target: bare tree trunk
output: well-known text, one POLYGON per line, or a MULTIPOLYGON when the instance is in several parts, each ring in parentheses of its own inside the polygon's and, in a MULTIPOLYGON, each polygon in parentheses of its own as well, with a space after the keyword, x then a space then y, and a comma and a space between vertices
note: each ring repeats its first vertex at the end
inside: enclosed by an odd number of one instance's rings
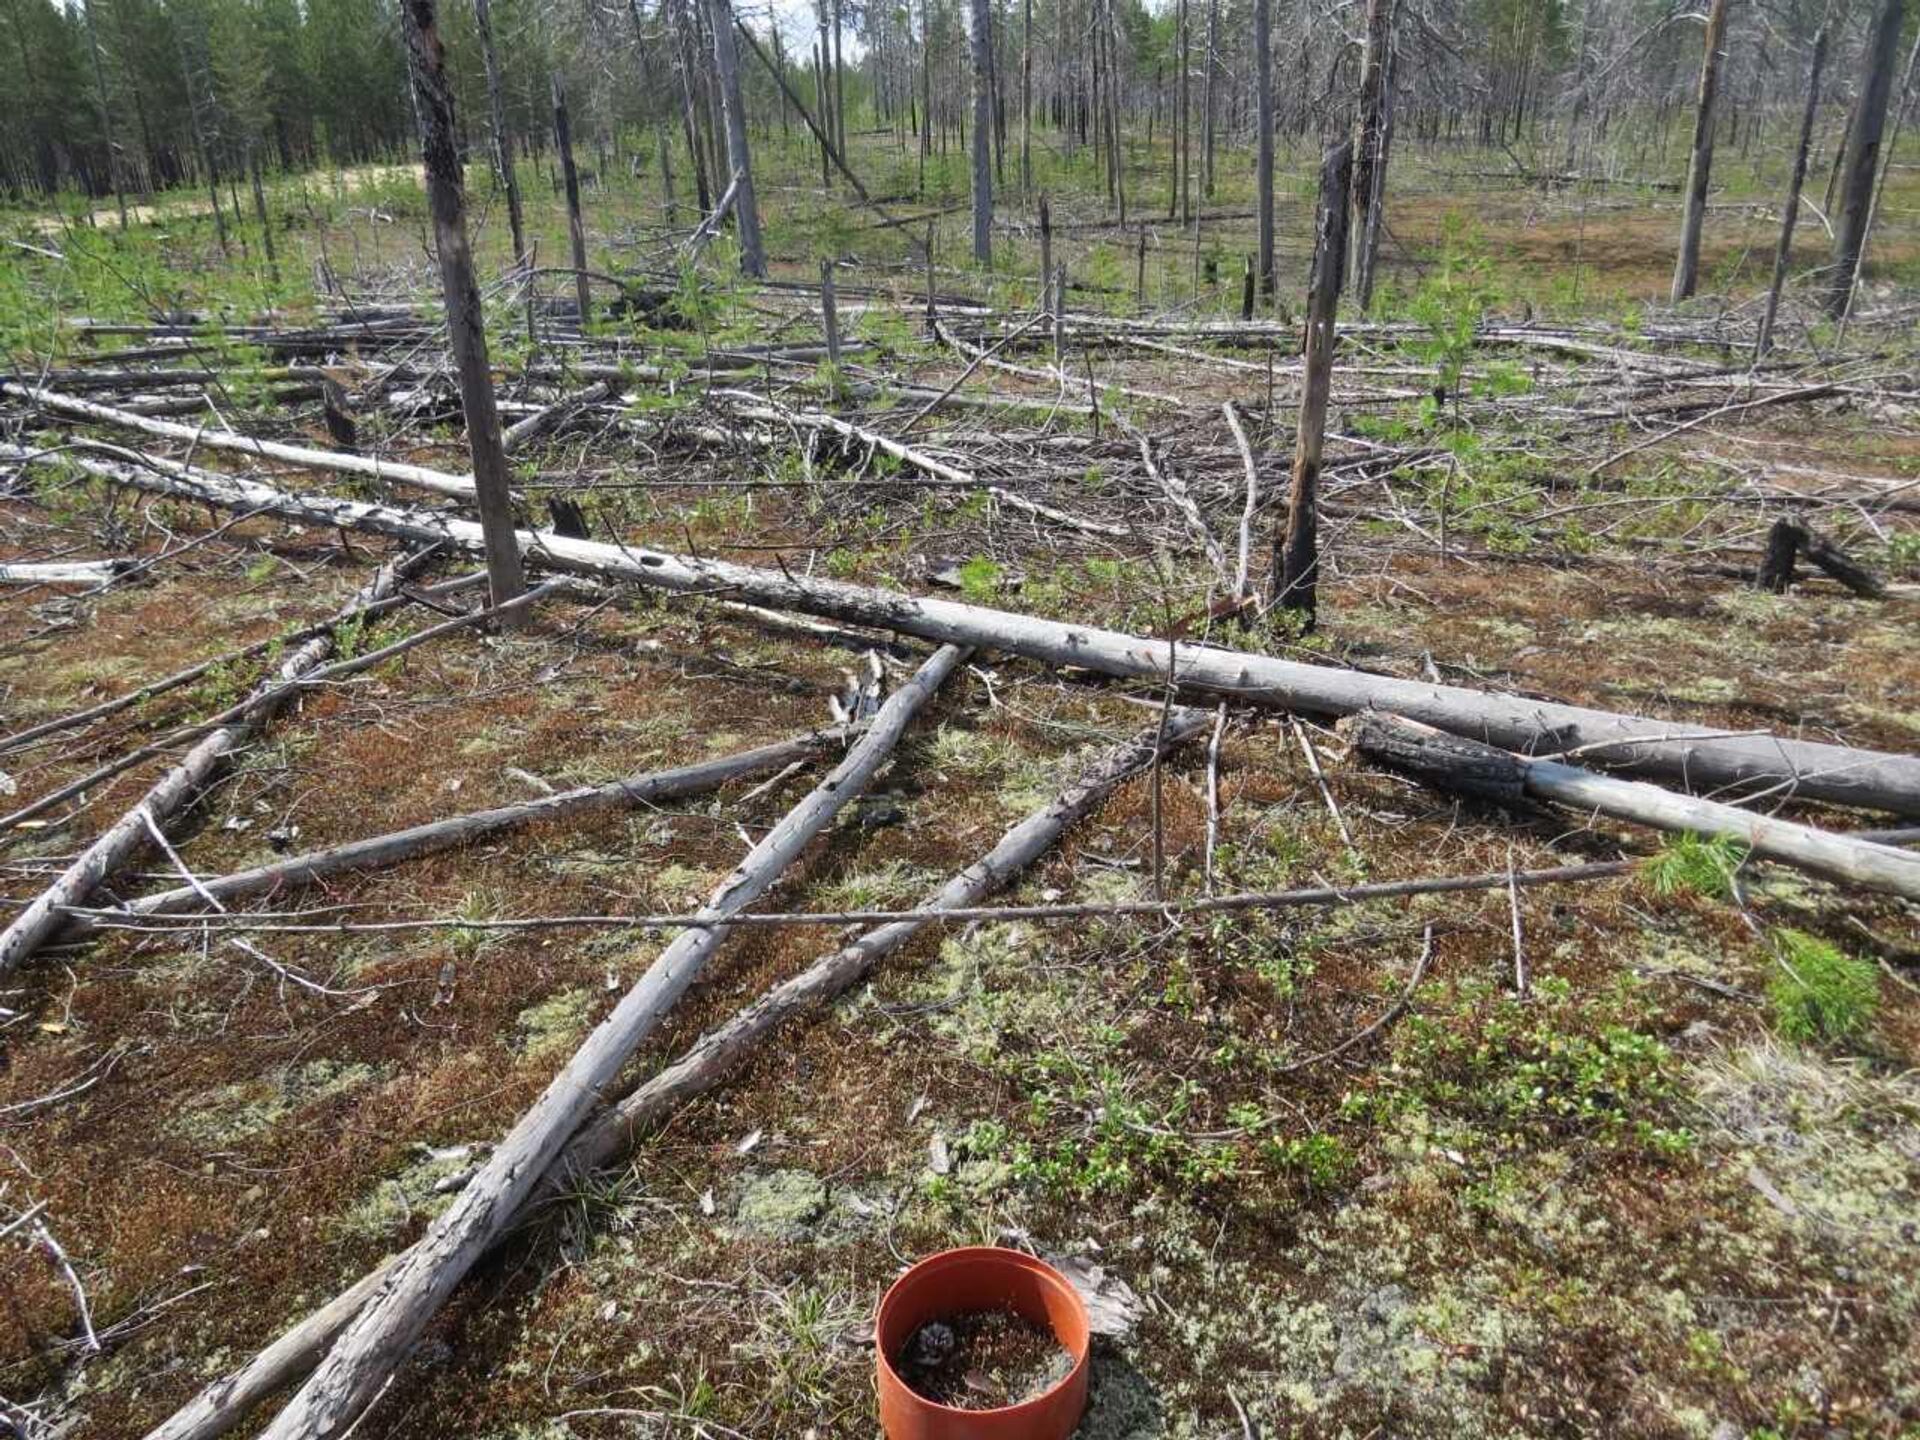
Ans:
POLYGON ((1707 22, 1681 236, 1670 298, 1676 303, 1692 296, 1697 288, 1700 247, 1714 146, 1714 112, 1719 73, 1723 58, 1729 0, 1712 0, 1707 22))
MULTIPOLYGON (((478 509, 483 530, 491 602, 496 608, 521 595, 526 587, 509 492, 509 475, 489 367, 483 315, 465 223, 465 200, 452 89, 437 28, 435 0, 402 0, 400 9, 422 145, 429 204, 433 220, 450 342, 459 375, 478 509)), ((502 618, 503 626, 524 623, 521 618, 502 618)))
POLYGON ((1032 121, 1032 47, 1033 41, 1032 0, 1024 0, 1021 69, 1021 114, 1022 120, 1020 162, 1020 175, 1023 194, 1030 194, 1033 182, 1031 159, 1032 121))
POLYGON ((1766 355, 1771 347, 1773 330, 1789 264, 1801 195, 1808 167, 1811 144, 1818 108, 1820 83, 1828 44, 1828 33, 1823 25, 1814 39, 1801 127, 1783 213, 1770 286, 1755 345, 1755 360, 1766 355))
POLYGON ((555 68, 550 77, 554 133, 561 166, 568 216, 571 255, 574 274, 579 322, 583 332, 591 317, 591 297, 587 269, 587 257, 578 173, 572 146, 570 116, 564 85, 559 71, 555 68))
MULTIPOLYGON (((505 191, 515 266, 525 263, 527 252, 522 203, 515 172, 515 149, 506 111, 499 63, 491 25, 490 0, 474 0, 475 19, 484 62, 496 167, 505 191)), ((639 25, 637 10, 632 12, 637 32, 639 25)))
POLYGON ((1271 40, 1272 31, 1271 0, 1253 0, 1256 89, 1256 165, 1258 254, 1257 275, 1260 294, 1271 299, 1275 284, 1274 261, 1274 127, 1271 40))
POLYGON ((972 186, 973 256, 976 263, 985 266, 991 265, 991 233, 993 220, 990 89, 989 18, 990 0, 971 0, 970 34, 973 125, 972 186))
POLYGON ((1357 246, 1361 269, 1356 298, 1363 309, 1370 304, 1378 257, 1380 236, 1384 226, 1384 190, 1396 123, 1396 100, 1400 52, 1390 38, 1385 66, 1381 124, 1378 140, 1378 156, 1373 172, 1363 231, 1357 246))
POLYGON ((257 218, 261 231, 263 248, 272 282, 277 286, 280 278, 270 216, 267 208, 257 142, 249 141, 247 155, 250 183, 257 218))
POLYGON ((662 0, 674 33, 681 94, 682 125, 693 168, 698 208, 703 217, 711 211, 714 199, 702 144, 694 79, 695 51, 689 36, 689 25, 683 0, 662 0))
POLYGON ((1381 188, 1384 165, 1387 55, 1391 40, 1392 0, 1367 0, 1357 115, 1354 138, 1350 270, 1353 276, 1355 301, 1363 310, 1370 300, 1372 266, 1368 246, 1370 236, 1378 235, 1372 221, 1381 188))
POLYGON ((741 269, 750 276, 763 279, 768 271, 753 181, 750 149, 734 32, 733 16, 729 0, 706 0, 721 97, 729 163, 738 185, 735 210, 741 247, 741 269))
POLYGON ((1303 388, 1299 413, 1291 493, 1283 544, 1278 548, 1271 587, 1273 604, 1296 613, 1305 629, 1311 629, 1315 618, 1318 563, 1317 540, 1317 497, 1335 342, 1335 326, 1347 247, 1349 194, 1353 179, 1353 145, 1344 142, 1326 155, 1320 177, 1316 243, 1303 346, 1303 388))
POLYGON ((204 170, 218 245, 224 256, 229 250, 227 230, 218 190, 219 172, 207 138, 198 95, 184 37, 177 32, 176 37, 192 135, 204 170))
POLYGON ((1215 166, 1216 78, 1218 66, 1216 53, 1219 0, 1209 0, 1206 48, 1206 74, 1203 103, 1203 197, 1211 201, 1215 191, 1215 166))
POLYGON ((124 232, 129 226, 128 210, 118 162, 118 148, 105 81, 102 53, 93 14, 93 0, 89 0, 82 8, 87 34, 95 83, 95 98, 107 152, 108 177, 116 198, 119 226, 124 232))
POLYGON ((841 0, 832 0, 832 50, 834 131, 837 149, 844 155, 846 151, 845 74, 843 55, 843 33, 844 27, 841 0))
POLYGON ((666 224, 670 227, 677 226, 677 201, 670 152, 671 148, 667 126, 663 124, 658 131, 658 145, 662 187, 663 207, 666 224))
POLYGON ((1884 0, 1870 32, 1865 58, 1866 74, 1851 115, 1843 160, 1838 223, 1825 308, 1836 319, 1849 309, 1856 269, 1865 244, 1898 43, 1904 18, 1904 0, 1884 0))
POLYGON ((1879 168, 1879 172, 1868 207, 1860 251, 1854 261, 1847 306, 1843 310, 1835 344, 1844 344, 1846 331, 1870 244, 1872 229, 1878 216, 1906 117, 1916 63, 1920 61, 1920 35, 1917 35, 1908 56, 1901 84, 1891 133, 1885 143, 1887 163, 1879 168))

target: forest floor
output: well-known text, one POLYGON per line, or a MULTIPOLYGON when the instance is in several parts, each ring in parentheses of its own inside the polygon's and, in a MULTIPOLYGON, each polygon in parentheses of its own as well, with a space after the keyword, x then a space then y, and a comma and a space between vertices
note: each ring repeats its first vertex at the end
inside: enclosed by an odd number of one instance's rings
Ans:
MULTIPOLYGON (((1366 766, 1321 724, 1236 708, 1217 756, 1219 839, 1209 871, 1206 733, 1076 828, 1007 898, 1117 901, 1168 896, 1501 872, 1628 856, 1629 873, 1571 884, 1281 910, 1001 923, 929 933, 522 1230, 461 1289, 359 1433, 407 1437, 873 1436, 872 1306, 904 1263, 949 1245, 1001 1241, 1098 1264, 1139 1299, 1130 1333, 1096 1342, 1086 1440, 1255 1436, 1915 1436, 1920 1420, 1920 916, 1902 905, 1592 819, 1467 805, 1366 766), (1811 1036, 1782 955, 1839 955, 1872 989, 1846 1023, 1811 1036), (1319 1058, 1386 1011, 1420 977, 1405 1016, 1333 1060, 1319 1058)), ((926 449, 1118 535, 1056 527, 816 437, 769 446, 699 444, 707 350, 819 338, 815 294, 681 274, 693 335, 600 321, 591 342, 673 372, 515 458, 528 495, 575 494, 600 536, 1044 614, 1741 731, 1920 751, 1920 418, 1911 320, 1920 297, 1920 179, 1895 182, 1861 314, 1845 341, 1791 306, 1780 376, 1837 392, 1754 407, 1742 355, 1776 219, 1735 194, 1709 224, 1709 299, 1664 306, 1676 211, 1659 191, 1552 194, 1453 176, 1484 156, 1438 153, 1411 168, 1378 308, 1341 349, 1318 631, 1223 631, 1205 618, 1216 578, 1120 419, 1146 438, 1231 554, 1245 483, 1219 404, 1235 402, 1265 478, 1255 566, 1282 501, 1298 387, 1292 345, 1207 336, 1199 322, 1235 322, 1247 222, 1154 230, 1142 307, 1133 232, 1094 228, 1096 200, 1054 201, 1079 313, 1168 321, 1166 332, 1075 331, 1071 385, 982 367, 913 432, 926 449), (1746 584, 1769 523, 1797 508, 1892 585, 1873 601, 1815 577, 1776 597, 1746 584), (1497 320, 1607 354, 1487 339, 1497 320), (1659 414, 1696 383, 1725 406, 1659 414)), ((813 778, 516 833, 258 907, 423 929, 223 933, 185 921, 48 953, 0 993, 0 1206, 37 1212, 76 1267, 103 1350, 87 1351, 68 1279, 30 1245, 0 1256, 0 1393, 46 1434, 137 1436, 421 1230, 663 943, 635 927, 488 929, 498 919, 691 911, 813 778)), ((309 695, 244 753, 174 839, 181 865, 201 877, 443 816, 729 752, 821 725, 857 654, 699 600, 632 592, 545 600, 522 632, 451 636, 309 695)), ((139 555, 159 563, 109 587, 9 588, 0 604, 0 731, 12 732, 334 613, 389 552, 382 541, 249 519, 186 551, 229 517, 36 468, 0 494, 0 560, 139 555)), ((768 900, 775 910, 908 908, 1118 741, 1155 725, 1162 693, 980 654, 935 697, 882 779, 768 900)), ((276 183, 280 279, 252 251, 223 263, 198 216, 160 238, 63 228, 69 259, 9 262, 0 308, 8 345, 62 370, 141 339, 75 333, 63 319, 151 314, 153 302, 279 304, 323 266, 326 310, 431 297, 417 195, 387 179, 375 215, 276 183)), ((763 366, 738 383, 897 432, 967 364, 924 330, 924 269, 888 231, 844 277, 845 372, 763 366)), ((230 704, 258 675, 251 660, 44 745, 0 753, 0 805, 26 804, 145 738, 230 704)), ((772 926, 741 931, 628 1070, 645 1076, 842 933, 772 926)), ((145 766, 0 836, 0 893, 16 906, 154 779, 145 766)), ((325 444, 317 398, 275 403, 258 339, 203 326, 199 347, 230 375, 203 416, 253 435, 325 444)), ((778 278, 802 283, 870 217, 811 202, 799 151, 767 186, 778 278)), ((990 342, 1032 316, 1031 230, 1016 224, 993 276, 942 263, 941 312, 990 342)), ((644 181, 589 195, 595 268, 657 271, 672 233, 644 181)), ((362 448, 464 473, 461 434, 415 402, 362 411, 362 448)), ((537 402, 513 294, 494 294, 503 396, 537 402)), ((1284 214, 1285 298, 1299 290, 1311 220, 1298 185, 1284 214)), ((70 429, 1 397, 9 438, 70 429)), ((292 490, 358 492, 292 466, 253 466, 292 490)), ((564 253, 543 180, 535 215, 547 264, 564 253)), ((363 652, 421 623, 400 610, 350 643, 363 652)), ((389 354, 330 360, 356 395, 389 354)), ((1841 829, 1874 821, 1793 802, 1782 813, 1841 829)), ((160 854, 112 888, 180 883, 160 854)), ((1003 355, 1042 370, 1052 355, 1039 329, 1003 355)), ((890 686, 924 651, 888 649, 890 686)))

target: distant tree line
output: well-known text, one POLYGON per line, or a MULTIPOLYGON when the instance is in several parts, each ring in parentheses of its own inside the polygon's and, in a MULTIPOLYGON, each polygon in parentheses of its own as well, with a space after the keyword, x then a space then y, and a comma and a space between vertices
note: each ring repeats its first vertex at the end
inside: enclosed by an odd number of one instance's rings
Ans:
MULTIPOLYGON (((1244 167, 1261 111, 1254 35, 1265 12, 1276 136, 1320 144, 1349 125, 1366 49, 1367 0, 1024 0, 817 0, 812 25, 744 4, 735 7, 769 64, 743 49, 740 76, 750 128, 803 134, 796 98, 844 154, 849 131, 884 131, 908 157, 966 149, 975 118, 974 10, 985 17, 984 84, 996 188, 1030 183, 1037 148, 1086 161, 1114 204, 1193 206, 1214 193, 1230 151, 1244 167), (1125 193, 1143 144, 1174 138, 1175 172, 1157 199, 1125 193)), ((0 190, 15 196, 75 189, 99 197, 216 181, 253 165, 290 169, 408 156, 416 139, 396 0, 0 0, 0 190)), ((1685 169, 1708 0, 1391 0, 1382 83, 1398 134, 1424 143, 1488 147, 1499 167, 1570 173, 1598 168, 1674 182, 1685 169)), ((552 80, 563 80, 578 143, 604 159, 635 133, 664 130, 710 202, 730 171, 709 4, 696 0, 498 0, 491 6, 505 128, 522 151, 550 143, 552 80)), ((1769 124, 1790 131, 1801 110, 1807 51, 1823 24, 1831 37, 1816 154, 1831 155, 1883 24, 1885 0, 1733 0, 1713 122, 1721 145, 1749 149, 1769 124)), ((491 113, 472 0, 448 0, 439 17, 465 150, 488 154, 491 113)))

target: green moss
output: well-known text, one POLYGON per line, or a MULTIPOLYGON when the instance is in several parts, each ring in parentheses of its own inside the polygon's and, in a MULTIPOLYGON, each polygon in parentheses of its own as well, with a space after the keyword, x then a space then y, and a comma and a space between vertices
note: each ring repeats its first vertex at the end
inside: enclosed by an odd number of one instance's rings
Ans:
POLYGON ((455 1192, 435 1193, 435 1187, 442 1181, 463 1173, 475 1163, 473 1155, 463 1148, 455 1151, 427 1152, 410 1161, 395 1175, 382 1179, 334 1223, 344 1235, 373 1239, 385 1237, 405 1226, 414 1216, 435 1217, 455 1199, 455 1192))
POLYGON ((751 1233, 781 1239, 803 1238, 827 1205, 827 1187, 820 1177, 804 1170, 782 1169, 755 1176, 746 1183, 735 1206, 735 1221, 739 1228, 751 1233))
POLYGON ((322 1059, 281 1071, 269 1078, 220 1086, 189 1101, 185 1110, 173 1120, 171 1129, 184 1138, 201 1144, 226 1144, 254 1137, 276 1127, 302 1107, 343 1094, 372 1080, 377 1073, 371 1065, 322 1059))
POLYGON ((522 1010, 515 1019, 516 1047, 525 1058, 536 1058, 571 1048, 575 1039, 587 1029, 596 1003, 595 991, 581 986, 560 991, 522 1010))

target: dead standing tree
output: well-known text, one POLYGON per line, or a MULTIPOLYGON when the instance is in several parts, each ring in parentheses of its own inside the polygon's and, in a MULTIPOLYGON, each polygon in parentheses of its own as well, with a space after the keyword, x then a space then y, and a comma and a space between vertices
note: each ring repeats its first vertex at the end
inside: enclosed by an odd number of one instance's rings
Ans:
POLYGON ((1672 302, 1677 303, 1692 296, 1697 288, 1700 247, 1714 146, 1715 102, 1724 50, 1729 0, 1712 0, 1707 22, 1681 235, 1671 293, 1672 302))
POLYGON ((554 133, 561 166, 568 215, 570 244, 579 320, 583 331, 590 318, 591 302, 579 175, 573 152, 570 115, 564 83, 556 69, 550 78, 554 133))
POLYGON ((1858 263, 1865 245, 1898 44, 1904 20, 1905 0, 1884 0, 1870 32, 1864 60, 1866 71, 1849 123, 1842 167, 1843 179, 1830 279, 1825 303, 1828 314, 1838 319, 1848 310, 1858 263))
POLYGON ((1259 291, 1270 299, 1274 289, 1274 117, 1271 45, 1272 28, 1271 0, 1254 0, 1254 39, 1256 86, 1256 170, 1259 291))
POLYGON ((1790 181, 1784 205, 1771 282, 1755 345, 1756 360, 1769 352, 1779 304, 1790 260, 1791 249, 1819 104, 1819 89, 1828 43, 1828 30, 1823 26, 1816 34, 1813 43, 1806 98, 1790 181))
POLYGON ((505 192, 515 265, 524 264, 527 253, 522 203, 514 166, 515 157, 513 138, 508 122, 500 70, 491 24, 490 0, 474 0, 476 27, 480 41, 486 78, 496 166, 505 192))
POLYGON ((971 0, 970 42, 972 66, 973 134, 972 181, 973 256, 977 264, 991 265, 991 234, 993 213, 991 152, 992 134, 990 0, 971 0))
POLYGON ((1353 145, 1344 142, 1326 154, 1320 174, 1316 241, 1303 344, 1303 388, 1298 421, 1291 493, 1283 539, 1277 547, 1270 586, 1272 603, 1294 613, 1304 630, 1314 624, 1318 567, 1317 538, 1317 495, 1330 390, 1337 310, 1342 285, 1347 239, 1349 198, 1353 177, 1353 145))
POLYGON ((1368 0, 1355 137, 1350 232, 1351 245, 1350 272, 1353 276, 1355 301, 1363 309, 1370 303, 1374 254, 1379 229, 1375 218, 1384 186, 1387 91, 1387 63, 1393 7, 1392 0, 1368 0))
MULTIPOLYGON (((481 303, 465 224, 463 179, 458 147, 452 88, 438 31, 435 0, 404 0, 400 10, 422 144, 429 205, 433 219, 450 341, 460 379, 464 415, 472 462, 476 504, 483 528, 491 602, 497 608, 523 593, 525 586, 509 490, 509 477, 490 371, 481 303)), ((518 623, 503 616, 502 625, 518 623)))
POLYGON ((734 206, 741 249, 741 271, 756 278, 764 278, 768 270, 754 186, 746 117, 734 32, 734 19, 729 0, 707 0, 728 159, 737 191, 734 206))

